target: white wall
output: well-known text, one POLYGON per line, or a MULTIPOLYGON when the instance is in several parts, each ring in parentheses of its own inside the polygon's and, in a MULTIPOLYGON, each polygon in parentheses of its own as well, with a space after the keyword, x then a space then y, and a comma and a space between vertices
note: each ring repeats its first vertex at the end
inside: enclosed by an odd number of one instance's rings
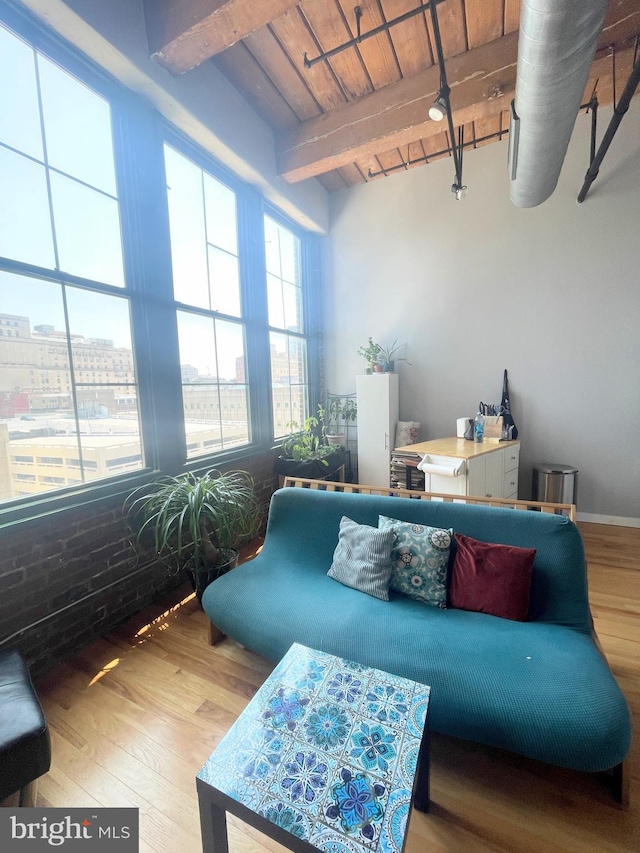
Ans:
POLYGON ((326 231, 328 224, 327 192, 315 179, 289 186, 276 173, 273 133, 248 105, 212 63, 208 62, 176 78, 149 58, 142 0, 22 0, 23 4, 60 34, 133 91, 141 95, 163 115, 244 180, 258 188, 263 195, 306 228, 320 232, 326 231))
MULTIPOLYGON (((512 409, 522 442, 520 496, 530 497, 532 465, 537 462, 561 462, 578 467, 578 513, 640 521, 640 234, 640 101, 636 99, 620 128, 585 203, 575 202, 588 165, 589 117, 579 117, 557 191, 548 202, 532 210, 519 210, 509 203, 506 141, 464 154, 464 181, 469 187, 468 198, 457 203, 450 192, 454 169, 449 159, 335 194, 331 201, 331 230, 325 248, 327 388, 344 394, 355 389, 355 374, 365 367, 355 351, 370 336, 386 344, 398 337, 412 366, 399 364, 401 418, 422 421, 421 440, 455 434, 455 418, 474 414, 479 400, 500 402, 503 368, 509 369, 512 409)), ((599 110, 599 140, 609 120, 610 110, 599 110)))

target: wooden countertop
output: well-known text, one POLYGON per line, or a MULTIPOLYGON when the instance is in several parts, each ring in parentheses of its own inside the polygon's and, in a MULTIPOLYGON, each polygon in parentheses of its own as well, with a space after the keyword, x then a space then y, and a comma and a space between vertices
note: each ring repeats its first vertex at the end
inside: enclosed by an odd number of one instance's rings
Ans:
POLYGON ((394 451, 421 456, 428 454, 433 455, 467 459, 504 449, 504 448, 519 445, 519 441, 485 441, 481 443, 477 443, 461 438, 447 437, 395 448, 394 451))

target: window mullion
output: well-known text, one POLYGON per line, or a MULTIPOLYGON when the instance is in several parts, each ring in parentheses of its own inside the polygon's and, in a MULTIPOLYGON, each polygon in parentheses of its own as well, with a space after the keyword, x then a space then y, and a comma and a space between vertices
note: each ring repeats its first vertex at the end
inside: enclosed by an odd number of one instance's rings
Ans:
POLYGON ((265 260, 263 213, 263 202, 259 194, 250 189, 238 194, 238 229, 239 253, 245 263, 241 263, 242 309, 247 325, 247 377, 249 382, 252 437, 254 444, 270 446, 273 440, 271 401, 270 358, 265 260))
POLYGON ((185 463, 186 443, 183 424, 181 385, 176 314, 174 310, 169 225, 163 152, 163 126, 157 113, 149 109, 142 109, 139 100, 121 103, 122 119, 117 126, 120 131, 115 141, 122 187, 122 223, 128 281, 133 291, 132 314, 146 465, 165 471, 176 471, 185 463))

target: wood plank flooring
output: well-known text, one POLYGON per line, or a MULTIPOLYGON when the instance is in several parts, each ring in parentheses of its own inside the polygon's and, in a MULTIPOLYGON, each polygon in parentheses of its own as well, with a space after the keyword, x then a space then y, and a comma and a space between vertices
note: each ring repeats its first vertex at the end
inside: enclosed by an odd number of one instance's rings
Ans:
MULTIPOLYGON (((44 677, 36 683, 51 729, 53 760, 51 771, 39 781, 38 806, 137 806, 140 810, 140 853, 200 853, 199 822, 194 775, 271 670, 271 664, 227 639, 214 648, 206 645, 207 619, 185 586, 160 605, 148 608, 44 677)), ((480 853, 631 853, 640 847, 640 529, 580 524, 589 560, 590 595, 596 628, 609 661, 633 710, 636 734, 631 759, 631 806, 625 811, 615 805, 602 778, 551 767, 496 750, 437 735, 432 736, 432 806, 429 815, 413 812, 406 853, 480 853)), ((229 825, 230 853, 276 853, 285 849, 232 817, 229 825)))

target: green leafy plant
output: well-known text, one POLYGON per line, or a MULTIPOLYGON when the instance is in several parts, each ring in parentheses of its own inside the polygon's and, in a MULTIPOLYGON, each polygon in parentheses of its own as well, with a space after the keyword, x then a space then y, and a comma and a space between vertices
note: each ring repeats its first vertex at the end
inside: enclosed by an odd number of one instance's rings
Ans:
POLYGON ((358 349, 358 355, 362 356, 365 360, 368 368, 372 369, 374 364, 377 363, 381 347, 373 341, 371 336, 369 336, 367 345, 363 346, 358 349))
POLYGON ((283 441, 283 456, 297 461, 320 460, 323 465, 328 466, 326 458, 336 452, 336 447, 328 445, 323 442, 322 430, 318 430, 320 423, 318 418, 311 416, 305 419, 302 429, 294 420, 285 425, 294 431, 283 441))
POLYGON ((246 471, 223 472, 212 470, 202 475, 197 475, 191 472, 174 477, 161 477, 133 491, 125 501, 123 512, 132 530, 136 531, 136 545, 142 548, 150 537, 156 554, 166 565, 185 565, 199 599, 208 584, 231 566, 239 548, 256 536, 260 526, 260 507, 255 494, 253 480, 246 471))
POLYGON ((322 426, 322 435, 325 436, 342 432, 344 427, 351 421, 355 422, 357 415, 357 405, 356 400, 351 397, 342 397, 338 395, 327 395, 327 398, 325 407, 318 405, 318 418, 322 426))

